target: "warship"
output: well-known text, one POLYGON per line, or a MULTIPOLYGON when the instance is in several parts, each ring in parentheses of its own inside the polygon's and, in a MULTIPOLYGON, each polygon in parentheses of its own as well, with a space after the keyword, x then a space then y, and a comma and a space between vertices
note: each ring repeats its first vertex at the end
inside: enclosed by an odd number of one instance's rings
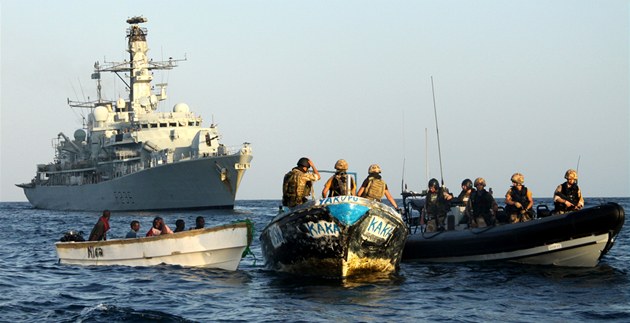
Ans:
POLYGON ((176 103, 170 112, 158 112, 158 104, 167 98, 165 83, 152 85, 154 70, 172 70, 180 60, 155 61, 148 58, 147 29, 139 25, 148 21, 143 17, 134 17, 127 20, 129 27, 127 31, 129 59, 122 62, 95 62, 92 76, 97 86, 97 100, 83 102, 67 100, 70 106, 90 110, 82 128, 75 131, 71 139, 61 131, 53 141, 55 157, 52 163, 37 165, 36 175, 30 182, 16 185, 22 188, 29 202, 38 209, 97 211, 107 209, 114 211, 129 211, 233 208, 236 194, 241 181, 253 158, 250 144, 246 142, 236 147, 225 146, 216 125, 202 127, 202 117, 193 114, 186 103, 176 103), (114 73, 125 85, 129 95, 113 100, 103 99, 101 95, 101 75, 104 71, 114 73))

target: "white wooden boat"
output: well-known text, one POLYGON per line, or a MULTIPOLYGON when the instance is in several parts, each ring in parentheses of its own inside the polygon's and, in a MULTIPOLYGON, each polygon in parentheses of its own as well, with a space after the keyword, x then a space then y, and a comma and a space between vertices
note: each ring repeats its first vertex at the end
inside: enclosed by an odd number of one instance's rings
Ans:
POLYGON ((59 242, 55 244, 60 263, 65 264, 88 265, 152 266, 162 264, 179 265, 189 267, 200 267, 217 268, 233 271, 237 269, 245 249, 249 247, 252 239, 252 222, 246 221, 209 228, 193 230, 158 236, 124 239, 116 239, 103 241, 67 242, 59 242))

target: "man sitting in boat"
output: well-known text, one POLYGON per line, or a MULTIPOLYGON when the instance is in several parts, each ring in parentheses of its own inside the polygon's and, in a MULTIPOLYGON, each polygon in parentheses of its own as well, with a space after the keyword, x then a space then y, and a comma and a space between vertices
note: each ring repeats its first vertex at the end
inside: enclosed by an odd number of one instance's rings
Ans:
POLYGON ((181 232, 185 230, 185 221, 183 219, 179 219, 177 220, 176 221, 176 230, 175 228, 174 232, 181 232))
POLYGON ((204 220, 203 216, 198 216, 196 219, 196 224, 194 228, 190 228, 190 230, 201 229, 203 229, 205 226, 205 218, 204 220))
POLYGON ((584 202, 581 191, 577 184, 578 175, 576 170, 570 169, 566 171, 565 176, 566 181, 557 187, 554 193, 554 214, 562 214, 583 208, 584 202))
POLYGON ((368 174, 367 178, 363 181, 362 185, 357 193, 358 196, 378 201, 380 202, 384 195, 395 209, 398 209, 397 203, 396 203, 388 189, 387 185, 380 175, 381 169, 378 164, 372 164, 368 169, 368 174))
POLYGON ((480 177, 475 180, 474 185, 477 189, 472 192, 470 197, 467 203, 465 213, 468 217, 469 221, 469 227, 472 228, 484 227, 494 225, 496 221, 496 215, 498 210, 498 206, 492 195, 485 189, 486 185, 486 180, 480 177))
POLYGON ((313 162, 309 158, 303 157, 298 160, 297 165, 283 177, 283 193, 282 204, 283 206, 294 207, 307 201, 307 197, 311 194, 312 187, 312 183, 319 180, 321 177, 313 162), (313 169, 313 172, 308 172, 309 167, 313 169))
POLYGON ((102 215, 94 226, 91 232, 89 237, 89 241, 95 241, 106 240, 106 234, 110 227, 109 223, 110 215, 110 210, 104 210, 102 215))
POLYGON ((532 208, 534 204, 532 194, 524 185, 524 176, 520 173, 516 173, 511 176, 512 185, 506 194, 505 199, 506 206, 505 210, 510 219, 510 223, 526 222, 534 218, 534 212, 532 208))
POLYGON ((147 237, 152 236, 156 236, 164 234, 171 234, 174 232, 166 225, 161 217, 157 217, 153 220, 153 224, 149 231, 148 231, 146 235, 147 237))
POLYGON ((136 238, 139 236, 137 235, 140 227, 140 225, 139 221, 135 220, 132 220, 130 224, 130 231, 127 233, 125 238, 136 238))
POLYGON ((328 179, 323 188, 322 193, 322 198, 337 196, 350 195, 356 195, 356 184, 353 177, 348 175, 346 172, 348 169, 348 163, 343 159, 339 159, 334 166, 336 170, 335 174, 328 179))
POLYGON ((428 192, 425 199, 425 206, 423 210, 423 217, 427 222, 426 232, 434 232, 438 230, 443 231, 445 228, 445 221, 447 213, 450 208, 450 200, 452 199, 452 195, 445 188, 440 186, 438 180, 432 177, 428 184, 428 192))

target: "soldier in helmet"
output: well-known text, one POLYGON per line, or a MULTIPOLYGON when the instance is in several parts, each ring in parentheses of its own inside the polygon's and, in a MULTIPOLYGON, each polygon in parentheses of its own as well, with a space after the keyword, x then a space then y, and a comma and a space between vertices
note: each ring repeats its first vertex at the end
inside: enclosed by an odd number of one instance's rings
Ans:
POLYGON ((577 184, 578 175, 576 170, 570 169, 566 171, 564 178, 567 180, 558 186, 555 190, 553 199, 555 208, 553 213, 558 214, 562 214, 581 209, 584 205, 584 200, 580 189, 577 184))
POLYGON ((473 228, 494 225, 496 221, 496 215, 498 210, 498 206, 493 197, 485 188, 486 186, 486 182, 484 178, 478 177, 480 178, 475 179, 474 185, 476 190, 472 192, 470 197, 467 203, 465 212, 468 216, 469 222, 469 227, 473 228))
POLYGON ((328 179, 323 188, 322 193, 322 198, 329 197, 347 195, 356 195, 356 184, 353 176, 350 176, 346 173, 348 169, 348 163, 343 159, 339 159, 334 166, 336 170, 335 174, 328 179))
MULTIPOLYGON (((471 195, 475 190, 473 183, 470 179, 467 178, 462 181, 461 186, 461 191, 457 198, 451 201, 457 203, 456 205, 459 205, 462 210, 464 210, 468 202, 471 195)), ((464 215, 459 223, 462 224, 468 224, 469 222, 468 216, 464 211, 464 215)))
POLYGON ((510 219, 510 223, 525 222, 533 219, 534 215, 533 207, 534 203, 533 201, 532 192, 528 190, 528 188, 524 186, 524 176, 520 173, 516 173, 511 176, 512 187, 506 192, 505 201, 506 205, 505 210, 510 219))
POLYGON ((319 180, 321 177, 317 169, 313 163, 309 158, 303 157, 298 160, 298 161, 296 166, 284 176, 283 183, 283 195, 282 204, 283 206, 294 207, 307 201, 307 197, 311 194, 312 187, 312 183, 319 180), (314 169, 312 173, 307 171, 310 168, 314 169))
POLYGON ((464 205, 467 203, 473 191, 474 193, 475 189, 475 186, 474 188, 473 183, 470 179, 466 178, 466 179, 462 181, 461 186, 462 190, 459 195, 458 194, 457 200, 464 205))
POLYGON ((427 222, 426 232, 434 232, 438 230, 444 230, 446 215, 450 208, 450 201, 452 196, 445 187, 441 187, 437 179, 433 178, 428 182, 428 191, 425 200, 425 206, 423 210, 423 217, 427 222))
POLYGON ((368 170, 368 176, 363 182, 357 193, 357 197, 358 196, 378 201, 380 202, 384 195, 390 203, 394 208, 398 209, 397 204, 391 195, 388 189, 387 185, 380 175, 381 169, 378 164, 372 164, 368 170))

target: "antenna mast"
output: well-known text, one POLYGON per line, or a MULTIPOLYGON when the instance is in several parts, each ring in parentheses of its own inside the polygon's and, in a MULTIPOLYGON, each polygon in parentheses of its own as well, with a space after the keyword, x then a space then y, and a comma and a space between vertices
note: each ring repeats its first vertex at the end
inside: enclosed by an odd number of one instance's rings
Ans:
POLYGON ((443 172, 442 165, 441 150, 438 123, 436 104, 434 86, 433 80, 433 76, 431 76, 431 80, 433 99, 434 113, 435 117, 436 129, 437 136, 438 150, 439 160, 440 166, 441 186, 444 186, 443 172))

